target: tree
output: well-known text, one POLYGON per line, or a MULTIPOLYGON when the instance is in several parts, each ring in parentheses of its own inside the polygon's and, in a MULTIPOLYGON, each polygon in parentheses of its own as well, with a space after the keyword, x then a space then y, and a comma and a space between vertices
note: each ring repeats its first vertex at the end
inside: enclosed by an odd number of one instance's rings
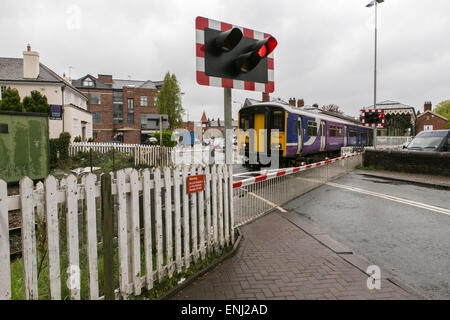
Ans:
POLYGON ((164 79, 164 82, 160 91, 157 95, 157 112, 160 114, 167 114, 169 118, 170 128, 171 130, 180 126, 182 122, 182 115, 184 114, 184 110, 181 103, 181 91, 177 80, 175 74, 170 74, 170 72, 167 72, 164 79))
POLYGON ((324 105, 321 109, 325 111, 334 113, 342 115, 345 113, 342 111, 341 111, 339 106, 334 104, 329 104, 331 105, 324 105))
POLYGON ((434 111, 436 113, 446 118, 447 118, 447 129, 450 129, 450 100, 446 100, 439 103, 434 111))
POLYGON ((39 91, 33 90, 35 91, 31 91, 31 95, 30 96, 26 96, 23 100, 23 106, 25 111, 28 112, 47 113, 50 117, 51 113, 51 109, 47 101, 46 95, 42 95, 39 91))
POLYGON ((20 101, 20 97, 17 89, 11 88, 9 87, 4 90, 2 94, 2 98, 0 101, 0 110, 11 111, 15 111, 22 112, 23 110, 23 106, 21 102, 20 101))

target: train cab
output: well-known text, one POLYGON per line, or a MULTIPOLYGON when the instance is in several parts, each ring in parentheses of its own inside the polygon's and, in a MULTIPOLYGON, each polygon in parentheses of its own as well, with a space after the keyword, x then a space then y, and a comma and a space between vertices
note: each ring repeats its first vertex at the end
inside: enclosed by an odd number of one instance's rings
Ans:
POLYGON ((286 112, 281 108, 275 108, 264 105, 260 105, 256 107, 241 109, 239 113, 239 122, 238 145, 240 152, 248 155, 249 152, 270 154, 272 150, 283 150, 285 145, 286 137, 285 131, 286 123, 286 112))

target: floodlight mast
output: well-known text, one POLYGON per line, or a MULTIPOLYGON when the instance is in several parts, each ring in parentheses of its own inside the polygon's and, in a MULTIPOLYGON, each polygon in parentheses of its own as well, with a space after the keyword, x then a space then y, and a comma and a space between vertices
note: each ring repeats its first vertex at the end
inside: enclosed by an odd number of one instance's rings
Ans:
MULTIPOLYGON (((374 64, 374 109, 377 110, 377 35, 378 31, 377 24, 377 20, 378 15, 377 10, 378 4, 384 2, 384 0, 374 0, 365 6, 370 8, 370 7, 374 6, 375 8, 375 43, 374 64)), ((377 142, 377 127, 375 127, 374 136, 374 147, 376 150, 377 142)))

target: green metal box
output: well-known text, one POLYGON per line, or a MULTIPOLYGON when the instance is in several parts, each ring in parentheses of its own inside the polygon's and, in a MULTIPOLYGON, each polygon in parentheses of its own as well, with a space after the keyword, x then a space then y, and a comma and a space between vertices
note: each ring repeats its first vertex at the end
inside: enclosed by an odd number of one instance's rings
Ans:
POLYGON ((0 179, 9 182, 18 182, 22 177, 27 176, 33 180, 45 178, 49 173, 49 132, 48 115, 39 113, 26 113, 18 112, 0 111, 0 179))

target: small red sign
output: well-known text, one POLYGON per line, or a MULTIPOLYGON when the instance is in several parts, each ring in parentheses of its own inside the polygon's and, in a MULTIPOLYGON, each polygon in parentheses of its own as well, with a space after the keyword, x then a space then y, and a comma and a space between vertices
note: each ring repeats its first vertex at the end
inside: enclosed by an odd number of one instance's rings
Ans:
POLYGON ((196 193, 199 192, 204 191, 205 183, 205 175, 198 175, 194 176, 191 176, 187 177, 187 193, 190 194, 196 193))

